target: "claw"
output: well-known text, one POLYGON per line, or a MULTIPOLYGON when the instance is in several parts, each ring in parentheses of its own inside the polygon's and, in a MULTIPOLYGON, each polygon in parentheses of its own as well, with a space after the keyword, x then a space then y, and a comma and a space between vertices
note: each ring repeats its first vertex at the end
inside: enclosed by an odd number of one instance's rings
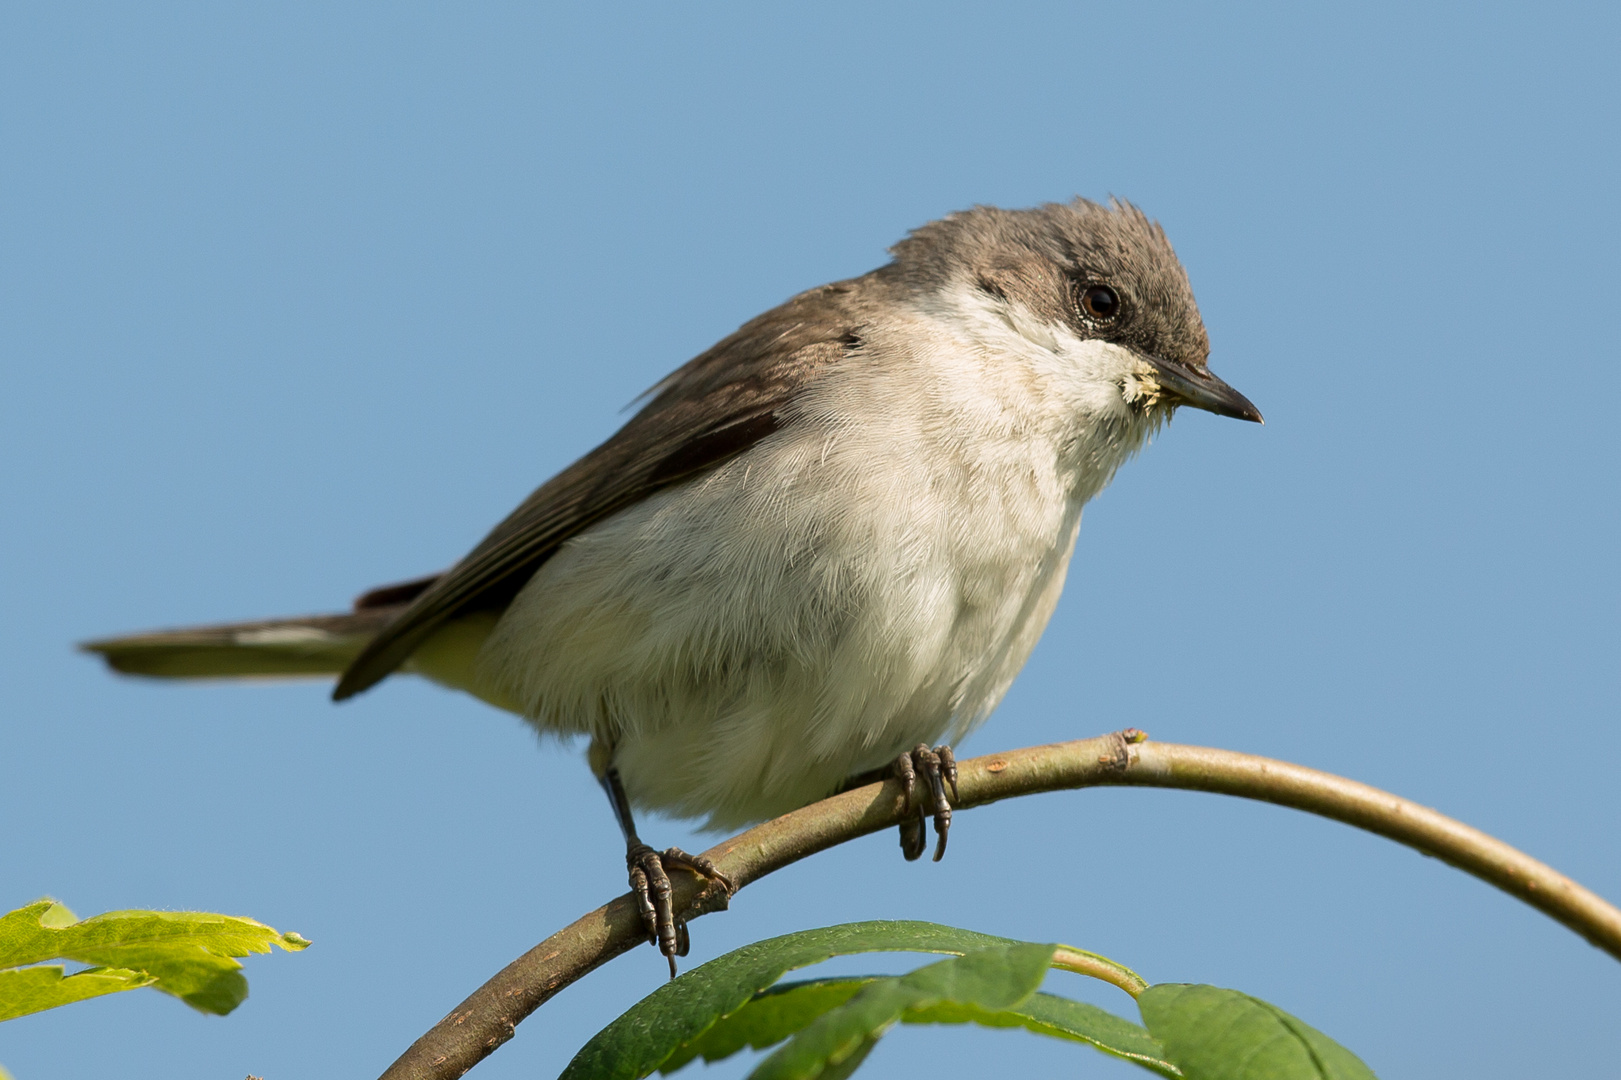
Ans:
POLYGON ((921 818, 908 818, 900 823, 899 829, 901 846, 904 858, 908 861, 914 861, 922 855, 926 847, 926 833, 925 820, 921 818))
POLYGON ((953 752, 949 746, 942 745, 936 748, 943 774, 951 789, 951 796, 954 801, 959 799, 957 786, 958 778, 958 771, 953 752))
POLYGON ((684 920, 678 920, 673 909, 672 886, 665 866, 681 867, 719 884, 729 895, 736 891, 733 883, 706 858, 691 855, 674 846, 661 853, 644 844, 637 843, 627 851, 630 886, 636 898, 638 911, 651 943, 656 945, 669 964, 671 979, 677 975, 676 957, 687 955, 690 949, 690 937, 684 920))
POLYGON ((952 751, 945 745, 932 750, 926 744, 920 744, 911 751, 898 755, 892 768, 903 788, 908 814, 916 807, 918 817, 905 819, 900 826, 900 841, 904 856, 909 862, 921 857, 926 847, 926 823, 932 815, 937 841, 933 860, 938 861, 943 857, 951 824, 951 803, 946 794, 946 786, 950 786, 952 799, 957 797, 957 768, 952 751), (916 798, 917 781, 920 773, 928 788, 928 798, 921 803, 916 798))
POLYGON ((912 809, 916 780, 916 774, 911 752, 905 752, 897 756, 893 766, 896 777, 902 785, 906 800, 906 805, 908 810, 912 809))
POLYGON ((674 957, 676 945, 672 896, 672 886, 659 853, 645 844, 637 844, 627 851, 630 885, 637 899, 638 910, 651 942, 657 945, 665 956, 674 957))

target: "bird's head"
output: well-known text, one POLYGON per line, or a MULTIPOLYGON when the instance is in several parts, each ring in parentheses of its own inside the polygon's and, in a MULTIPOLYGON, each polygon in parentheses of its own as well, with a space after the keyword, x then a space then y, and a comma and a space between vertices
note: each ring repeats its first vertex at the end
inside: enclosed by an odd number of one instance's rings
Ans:
POLYGON ((1185 272, 1161 227, 1129 203, 1100 204, 1080 199, 1016 212, 984 207, 950 215, 915 231, 894 247, 894 272, 916 290, 974 290, 1012 329, 1035 345, 1069 360, 1069 374, 1095 411, 1123 411, 1156 423, 1183 405, 1254 422, 1263 421, 1255 405, 1208 369, 1209 341, 1185 272))

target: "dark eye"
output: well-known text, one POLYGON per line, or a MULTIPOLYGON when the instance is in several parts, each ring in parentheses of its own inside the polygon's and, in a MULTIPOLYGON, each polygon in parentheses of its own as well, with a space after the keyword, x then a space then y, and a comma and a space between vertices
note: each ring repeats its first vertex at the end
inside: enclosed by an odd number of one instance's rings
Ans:
POLYGON ((1085 314, 1095 320, 1104 321, 1112 320, 1118 315, 1121 307, 1118 295, 1113 289, 1105 285, 1090 285, 1081 292, 1080 303, 1085 314))

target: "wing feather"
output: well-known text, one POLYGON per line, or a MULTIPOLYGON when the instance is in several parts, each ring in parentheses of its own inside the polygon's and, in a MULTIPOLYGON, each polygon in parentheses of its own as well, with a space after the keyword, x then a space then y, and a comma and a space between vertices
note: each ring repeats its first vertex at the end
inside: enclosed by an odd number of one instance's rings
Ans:
POLYGON ((660 383, 652 399, 613 436, 535 491, 457 565, 429 585, 353 659, 332 692, 338 701, 364 691, 394 671, 446 621, 472 611, 504 608, 535 572, 564 542, 605 518, 665 488, 705 472, 767 437, 784 422, 783 410, 796 394, 860 339, 863 291, 874 284, 874 275, 809 291, 748 323, 660 383))

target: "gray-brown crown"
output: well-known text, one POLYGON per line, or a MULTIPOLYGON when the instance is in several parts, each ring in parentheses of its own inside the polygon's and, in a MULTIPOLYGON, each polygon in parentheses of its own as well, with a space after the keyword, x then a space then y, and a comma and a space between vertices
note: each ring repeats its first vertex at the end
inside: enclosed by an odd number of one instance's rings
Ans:
POLYGON ((952 214, 918 228, 891 249, 895 261, 882 273, 912 289, 935 289, 960 280, 1029 309, 1038 316, 1071 324, 1084 337, 1100 337, 1191 366, 1203 367, 1208 359, 1209 341, 1185 272, 1162 228, 1130 203, 1115 200, 1109 207, 1079 198, 1067 204, 1049 204, 1021 211, 982 206, 952 214), (1079 299, 1086 287, 1101 283, 1118 291, 1124 309, 1105 325, 1087 318, 1079 299))

